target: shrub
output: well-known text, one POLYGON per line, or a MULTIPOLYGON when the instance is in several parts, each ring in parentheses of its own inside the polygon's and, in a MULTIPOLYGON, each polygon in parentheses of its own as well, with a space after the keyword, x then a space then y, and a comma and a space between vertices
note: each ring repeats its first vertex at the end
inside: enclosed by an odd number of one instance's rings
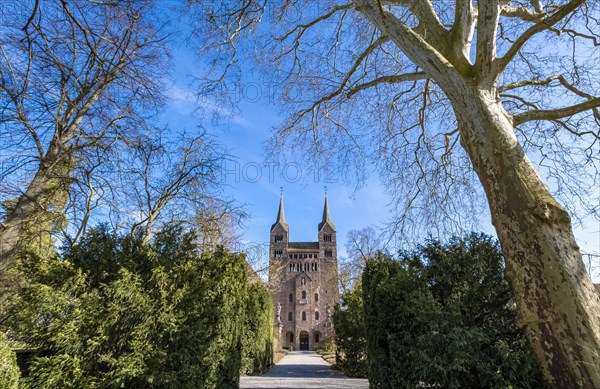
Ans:
POLYGON ((20 373, 16 359, 16 355, 8 345, 4 336, 1 332, 0 335, 0 388, 11 389, 17 389, 20 373))
POLYGON ((249 285, 245 302, 245 306, 244 323, 242 337, 242 355, 241 374, 259 374, 264 372, 270 368, 273 364, 273 335, 274 309, 270 293, 266 285, 261 282, 256 282, 249 285))
POLYGON ((93 229, 76 247, 59 257, 26 261, 22 271, 28 282, 23 292, 24 305, 14 311, 12 326, 23 341, 45 352, 32 360, 30 377, 22 382, 37 388, 93 388, 97 387, 158 388, 238 388, 241 367, 243 319, 247 311, 248 287, 246 264, 243 256, 230 253, 221 247, 211 252, 201 252, 196 244, 194 235, 178 227, 170 227, 158 233, 151 244, 144 246, 138 238, 114 236, 104 228, 93 229))
POLYGON ((368 375, 372 387, 382 388, 415 387, 422 384, 452 388, 460 387, 537 388, 544 386, 538 367, 528 347, 523 332, 516 327, 516 315, 510 288, 503 275, 503 259, 498 245, 486 236, 473 234, 465 239, 453 239, 447 246, 434 241, 411 254, 405 254, 398 262, 383 256, 367 263, 363 276, 364 320, 368 329, 366 333, 368 362, 368 375))
POLYGON ((333 315, 333 322, 335 330, 336 358, 336 367, 351 377, 359 377, 363 378, 367 376, 367 366, 366 339, 364 322, 363 307, 362 288, 361 284, 357 284, 353 289, 345 293, 341 297, 341 304, 336 304, 333 315))

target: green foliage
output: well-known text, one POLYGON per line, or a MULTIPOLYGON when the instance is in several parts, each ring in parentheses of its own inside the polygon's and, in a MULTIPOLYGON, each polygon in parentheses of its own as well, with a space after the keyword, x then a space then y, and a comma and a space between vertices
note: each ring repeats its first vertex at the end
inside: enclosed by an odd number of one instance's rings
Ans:
POLYGON ((7 344, 4 334, 0 333, 0 388, 5 389, 16 389, 18 386, 20 371, 16 359, 16 355, 7 344))
POLYGON ((454 239, 447 245, 431 242, 411 255, 406 254, 399 262, 383 256, 367 263, 363 277, 363 292, 365 323, 369 329, 366 333, 369 377, 372 387, 382 388, 415 387, 421 383, 450 388, 463 387, 526 388, 543 386, 541 376, 523 334, 516 326, 516 313, 510 288, 503 275, 503 259, 498 245, 486 236, 473 234, 462 240, 454 239))
POLYGON ((61 256, 48 259, 31 258, 23 262, 22 270, 28 286, 22 292, 24 303, 13 312, 12 328, 21 340, 43 351, 32 363, 30 376, 23 383, 38 388, 117 388, 238 388, 242 359, 243 339, 252 337, 247 331, 262 331, 260 337, 264 342, 264 328, 260 325, 250 328, 244 328, 244 317, 250 314, 264 315, 265 310, 272 311, 270 303, 258 286, 248 286, 247 267, 243 256, 229 253, 222 247, 210 252, 201 252, 196 245, 194 235, 178 227, 169 227, 158 233, 150 245, 142 245, 140 239, 114 236, 104 228, 94 229, 75 247, 61 256))
POLYGON ((261 282, 257 282, 249 285, 247 295, 245 302, 245 310, 244 325, 242 337, 242 357, 241 374, 259 374, 269 369, 273 364, 273 334, 274 310, 271 295, 266 285, 261 282))
POLYGON ((336 366, 346 374, 352 377, 367 377, 367 365, 366 342, 365 327, 363 311, 362 284, 356 284, 351 290, 344 293, 341 297, 341 304, 336 304, 333 315, 333 322, 335 330, 336 358, 336 366))

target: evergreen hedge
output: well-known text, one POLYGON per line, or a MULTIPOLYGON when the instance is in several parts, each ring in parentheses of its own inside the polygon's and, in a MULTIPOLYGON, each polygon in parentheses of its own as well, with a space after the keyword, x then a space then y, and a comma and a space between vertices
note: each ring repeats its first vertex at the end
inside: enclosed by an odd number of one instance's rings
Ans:
POLYGON ((336 304, 332 318, 335 330, 336 358, 336 368, 341 369, 347 376, 364 378, 367 377, 367 363, 366 344, 365 327, 363 311, 363 303, 362 288, 361 284, 357 284, 353 289, 342 294, 340 304, 336 304))
POLYGON ((434 241, 411 254, 406 254, 398 261, 382 256, 367 263, 362 279, 365 329, 368 361, 368 375, 371 387, 386 388, 416 387, 422 385, 449 388, 467 387, 520 388, 543 388, 541 375, 523 333, 516 325, 516 313, 510 288, 503 275, 503 260, 499 246, 489 237, 473 234, 464 239, 453 239, 447 246, 434 241))
MULTIPOLYGON (((253 337, 248 331, 258 331, 264 341, 264 322, 252 328, 245 325, 244 318, 252 315, 259 316, 272 311, 270 302, 257 286, 249 286, 245 258, 221 248, 209 252, 201 252, 196 244, 194 235, 180 227, 169 227, 157 234, 151 244, 143 245, 139 239, 111 234, 105 227, 93 230, 75 247, 62 256, 48 259, 30 258, 23 262, 22 270, 28 286, 22 292, 22 304, 14 310, 12 326, 19 339, 44 352, 32 360, 29 377, 22 380, 24 386, 39 388, 238 388, 243 355, 251 353, 244 346, 244 339, 253 337)), ((268 357, 260 353, 262 359, 268 364, 268 357)))
POLYGON ((20 373, 17 363, 16 354, 11 350, 6 341, 4 334, 0 333, 0 388, 5 389, 17 389, 20 373))
POLYGON ((263 373, 273 365, 273 333, 274 309, 270 293, 266 285, 261 282, 254 282, 249 285, 245 302, 244 327, 242 338, 242 354, 241 373, 250 375, 263 373))

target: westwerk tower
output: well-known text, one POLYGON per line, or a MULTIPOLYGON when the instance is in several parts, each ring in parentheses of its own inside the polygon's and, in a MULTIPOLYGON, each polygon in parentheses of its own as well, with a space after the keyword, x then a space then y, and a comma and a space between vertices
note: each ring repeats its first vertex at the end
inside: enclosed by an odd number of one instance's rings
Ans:
POLYGON ((333 335, 332 320, 331 315, 339 297, 336 237, 336 228, 330 217, 328 202, 326 195, 322 219, 317 228, 318 242, 289 242, 290 230, 285 218, 283 198, 280 198, 277 218, 270 231, 270 255, 269 282, 275 308, 275 325, 279 331, 283 346, 297 350, 315 350, 328 338, 333 335))

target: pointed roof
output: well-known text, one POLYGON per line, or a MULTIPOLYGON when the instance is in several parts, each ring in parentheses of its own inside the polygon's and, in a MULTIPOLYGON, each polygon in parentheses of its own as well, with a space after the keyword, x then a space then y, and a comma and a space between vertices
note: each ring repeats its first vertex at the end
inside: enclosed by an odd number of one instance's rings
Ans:
POLYGON ((335 224, 331 221, 330 212, 329 214, 328 198, 326 193, 325 196, 325 202, 324 204, 323 215, 321 223, 319 223, 318 230, 320 231, 323 227, 325 224, 329 224, 332 229, 335 230, 335 224))
POLYGON ((278 212, 276 222, 272 225, 271 230, 272 230, 279 224, 287 230, 289 229, 288 225, 285 220, 284 208, 282 195, 281 194, 278 212))

